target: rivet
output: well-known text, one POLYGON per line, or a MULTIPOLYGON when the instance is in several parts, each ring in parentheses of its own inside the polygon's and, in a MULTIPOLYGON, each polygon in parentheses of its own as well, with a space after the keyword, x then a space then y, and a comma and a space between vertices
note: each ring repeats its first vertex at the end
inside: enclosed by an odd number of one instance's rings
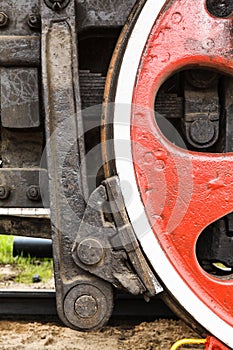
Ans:
POLYGON ((5 12, 1 11, 0 12, 0 27, 2 28, 7 26, 9 22, 9 18, 7 14, 5 12))
POLYGON ((172 19, 172 23, 175 24, 179 24, 182 20, 182 16, 180 12, 175 12, 174 14, 173 12, 172 19))

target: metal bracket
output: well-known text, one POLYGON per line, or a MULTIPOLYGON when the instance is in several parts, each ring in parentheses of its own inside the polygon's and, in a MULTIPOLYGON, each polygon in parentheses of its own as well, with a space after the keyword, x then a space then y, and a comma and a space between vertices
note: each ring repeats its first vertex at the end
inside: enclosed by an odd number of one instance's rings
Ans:
POLYGON ((41 0, 42 34, 42 73, 44 106, 46 121, 47 159, 49 179, 50 200, 52 231, 54 265, 56 289, 57 309, 59 316, 64 323, 70 327, 80 329, 94 329, 103 326, 108 320, 111 314, 113 306, 113 297, 112 288, 110 284, 86 273, 75 264, 71 255, 72 247, 84 212, 85 204, 83 189, 85 185, 85 171, 84 148, 79 86, 75 1, 71 0, 67 7, 62 11, 55 12, 46 6, 45 2, 41 0))
POLYGON ((46 145, 49 182, 51 216, 56 293, 58 314, 62 321, 71 327, 75 326, 68 319, 64 306, 64 298, 76 284, 81 272, 73 262, 70 253, 75 235, 78 229, 84 207, 79 176, 80 153, 77 142, 80 123, 77 116, 80 109, 80 101, 78 79, 77 42, 75 28, 75 2, 71 1, 64 11, 57 13, 48 8, 43 0, 41 0, 42 38, 42 78, 45 115, 46 145))
POLYGON ((104 181, 91 195, 82 220, 72 251, 72 255, 75 262, 78 266, 87 271, 112 283, 115 287, 127 289, 131 294, 145 294, 149 296, 157 294, 163 290, 156 278, 149 267, 142 253, 132 227, 128 219, 120 189, 117 176, 115 176, 104 181))
POLYGON ((2 168, 0 171, 0 206, 6 208, 34 208, 49 207, 48 177, 46 169, 26 168, 2 168), (41 202, 43 197, 43 203, 41 202))
POLYGON ((218 91, 219 75, 212 72, 200 70, 191 70, 186 74, 184 94, 185 98, 184 128, 187 140, 192 147, 205 148, 213 146, 218 139, 219 135, 219 125, 220 111, 218 91))

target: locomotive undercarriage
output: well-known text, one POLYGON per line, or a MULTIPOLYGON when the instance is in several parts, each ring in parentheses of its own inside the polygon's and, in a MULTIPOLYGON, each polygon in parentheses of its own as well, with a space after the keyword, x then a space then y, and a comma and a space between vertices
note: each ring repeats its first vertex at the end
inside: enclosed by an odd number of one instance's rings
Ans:
POLYGON ((125 1, 59 0, 8 1, 2 0, 0 11, 1 158, 0 181, 0 233, 40 237, 52 237, 57 306, 59 316, 66 325, 75 329, 90 330, 103 326, 111 315, 114 302, 114 288, 122 289, 136 295, 142 293, 147 301, 153 296, 158 295, 202 335, 210 334, 219 339, 209 338, 206 349, 220 349, 233 348, 232 280, 233 270, 233 224, 232 167, 233 135, 232 20, 233 7, 231 1, 209 0, 161 0, 125 1))

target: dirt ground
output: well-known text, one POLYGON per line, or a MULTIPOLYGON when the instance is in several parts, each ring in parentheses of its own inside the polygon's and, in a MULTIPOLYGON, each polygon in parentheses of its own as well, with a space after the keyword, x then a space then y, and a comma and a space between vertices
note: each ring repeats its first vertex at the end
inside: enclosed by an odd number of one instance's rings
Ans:
MULTIPOLYGON (((179 321, 161 319, 154 322, 146 322, 139 324, 128 323, 119 320, 117 324, 108 326, 98 332, 89 332, 91 333, 78 332, 65 327, 56 319, 50 320, 42 319, 44 320, 34 322, 30 321, 18 321, 0 320, 0 350, 42 350, 46 349, 51 350, 160 350, 164 349, 169 350, 174 342, 185 337, 196 337, 198 336, 183 323, 179 321)), ((54 283, 53 279, 45 283, 43 282, 32 284, 26 286, 12 281, 16 272, 11 266, 7 265, 0 268, 0 290, 5 288, 12 289, 54 289, 54 283)), ((187 349, 195 349, 193 347, 183 347, 182 350, 187 349)), ((195 348, 196 349, 203 349, 203 345, 195 348)))
MULTIPOLYGON (((45 350, 43 349, 54 350, 160 350, 164 349, 169 350, 171 346, 175 341, 184 337, 197 336, 180 321, 163 320, 152 322, 147 322, 136 325, 124 325, 108 326, 99 332, 84 333, 75 331, 64 327, 56 322, 51 323, 32 322, 0 321, 0 350, 19 350, 23 349, 28 350, 45 350)), ((184 347, 181 349, 194 349, 193 345, 192 348, 184 347)), ((204 349, 200 345, 197 349, 204 349)))

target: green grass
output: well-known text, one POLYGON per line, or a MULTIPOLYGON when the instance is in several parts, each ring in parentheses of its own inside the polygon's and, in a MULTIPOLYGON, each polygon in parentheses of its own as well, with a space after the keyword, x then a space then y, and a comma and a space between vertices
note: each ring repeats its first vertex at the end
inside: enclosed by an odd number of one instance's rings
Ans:
POLYGON ((0 264, 13 264, 14 262, 13 253, 12 255, 13 247, 13 240, 14 240, 13 236, 0 236, 0 264))
MULTIPOLYGON (((4 236, 0 235, 0 265, 5 265, 9 264, 17 270, 17 275, 14 279, 15 282, 18 282, 28 284, 32 283, 32 279, 34 275, 39 275, 42 281, 43 282, 47 282, 53 275, 53 263, 52 259, 46 259, 31 258, 30 256, 26 257, 20 256, 13 257, 13 243, 14 237, 5 235, 4 236)), ((1 281, 1 275, 0 278, 1 281)))

